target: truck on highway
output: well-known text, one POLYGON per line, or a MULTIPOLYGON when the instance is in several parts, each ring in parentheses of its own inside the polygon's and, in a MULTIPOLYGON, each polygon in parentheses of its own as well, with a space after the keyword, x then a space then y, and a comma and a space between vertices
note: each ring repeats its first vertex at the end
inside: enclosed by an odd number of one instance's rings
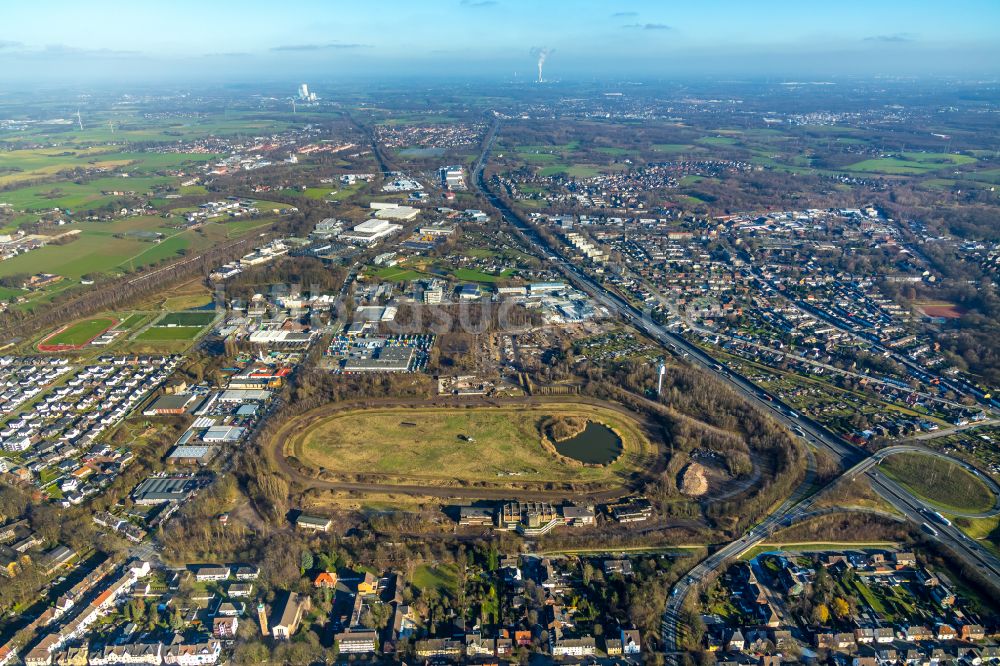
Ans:
POLYGON ((925 522, 921 526, 924 531, 928 534, 932 536, 938 536, 938 531, 933 527, 929 524, 925 522))
POLYGON ((951 526, 951 521, 944 516, 938 511, 934 511, 926 510, 925 512, 929 517, 943 525, 947 526, 951 526))

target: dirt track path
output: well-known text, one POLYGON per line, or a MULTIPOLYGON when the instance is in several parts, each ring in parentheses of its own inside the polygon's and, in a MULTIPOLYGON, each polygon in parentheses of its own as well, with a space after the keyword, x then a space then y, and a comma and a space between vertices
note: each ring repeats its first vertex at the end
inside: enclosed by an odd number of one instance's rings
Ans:
MULTIPOLYGON (((540 406, 556 403, 585 404, 605 408, 635 420, 660 452, 654 465, 629 479, 616 488, 591 491, 564 489, 530 489, 498 487, 453 486, 322 480, 299 472, 287 459, 284 449, 287 431, 292 421, 282 427, 271 441, 265 444, 265 453, 279 470, 304 488, 315 488, 345 492, 395 494, 453 499, 517 499, 556 502, 569 501, 592 503, 606 502, 633 493, 645 480, 662 472, 665 463, 664 446, 652 422, 622 405, 582 396, 556 396, 548 397, 499 398, 442 397, 416 400, 384 399, 337 403, 309 412, 305 424, 344 411, 373 408, 481 407, 540 406)), ((295 430, 302 429, 303 419, 295 416, 295 430)))

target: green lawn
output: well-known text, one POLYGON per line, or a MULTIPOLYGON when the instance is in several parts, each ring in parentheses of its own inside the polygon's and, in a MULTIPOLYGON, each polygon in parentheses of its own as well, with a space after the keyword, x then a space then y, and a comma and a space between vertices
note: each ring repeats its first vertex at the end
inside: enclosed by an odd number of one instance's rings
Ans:
POLYGON ((148 315, 137 313, 131 315, 123 321, 116 325, 115 329, 122 330, 129 330, 133 328, 143 321, 148 315))
POLYGON ((454 278, 461 281, 486 283, 491 284, 508 277, 514 272, 510 269, 503 271, 500 275, 491 274, 476 270, 464 268, 459 268, 452 272, 454 278))
POLYGON ((740 143, 739 139, 731 137, 715 136, 711 136, 707 137, 703 137, 697 140, 697 143, 710 146, 734 146, 740 143))
POLYGON ((533 163, 546 163, 557 162, 561 160, 560 156, 550 153, 522 153, 517 153, 517 157, 526 162, 533 163))
POLYGON ((423 592, 434 590, 440 594, 452 597, 457 596, 459 578, 456 564, 448 564, 437 566, 422 564, 415 568, 411 580, 411 584, 423 592))
POLYGON ((420 279, 424 274, 414 270, 401 267, 383 267, 367 271, 369 275, 373 276, 388 282, 403 282, 420 279))
POLYGON ((880 598, 863 582, 857 578, 854 583, 855 588, 858 593, 875 612, 881 615, 885 614, 886 610, 880 598))
POLYGON ((993 506, 994 500, 988 487, 978 478, 960 466, 950 461, 925 454, 915 453, 900 453, 885 459, 879 466, 889 476, 906 487, 915 494, 926 499, 943 509, 964 512, 978 512, 987 510, 993 506))

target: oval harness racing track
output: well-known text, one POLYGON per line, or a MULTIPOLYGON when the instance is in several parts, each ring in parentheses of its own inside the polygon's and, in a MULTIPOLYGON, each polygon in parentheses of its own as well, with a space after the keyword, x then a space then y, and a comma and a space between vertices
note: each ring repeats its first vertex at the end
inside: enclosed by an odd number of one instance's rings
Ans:
POLYGON ((470 400, 466 398, 449 399, 403 400, 398 399, 331 404, 291 418, 265 444, 265 453, 279 471, 304 487, 349 492, 398 494, 455 499, 517 499, 543 501, 571 501, 604 502, 629 494, 643 482, 663 472, 666 460, 664 447, 655 422, 618 404, 579 396, 563 397, 470 400), (521 407, 539 409, 548 406, 589 406, 609 410, 632 421, 656 449, 655 455, 641 456, 642 466, 635 469, 613 487, 595 490, 505 487, 498 485, 489 486, 424 484, 419 480, 396 483, 321 479, 304 473, 288 459, 286 449, 290 439, 305 431, 309 423, 318 423, 333 416, 357 411, 399 408, 460 410, 466 408, 484 409, 521 407))

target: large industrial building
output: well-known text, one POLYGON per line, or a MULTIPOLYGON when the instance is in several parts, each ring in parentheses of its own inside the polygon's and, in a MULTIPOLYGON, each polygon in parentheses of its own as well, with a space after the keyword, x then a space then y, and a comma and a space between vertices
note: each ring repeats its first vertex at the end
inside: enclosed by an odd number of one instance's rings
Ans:
POLYGON ((357 225, 350 231, 343 232, 340 237, 341 240, 359 244, 370 245, 402 229, 401 225, 395 224, 379 219, 371 219, 357 225))

